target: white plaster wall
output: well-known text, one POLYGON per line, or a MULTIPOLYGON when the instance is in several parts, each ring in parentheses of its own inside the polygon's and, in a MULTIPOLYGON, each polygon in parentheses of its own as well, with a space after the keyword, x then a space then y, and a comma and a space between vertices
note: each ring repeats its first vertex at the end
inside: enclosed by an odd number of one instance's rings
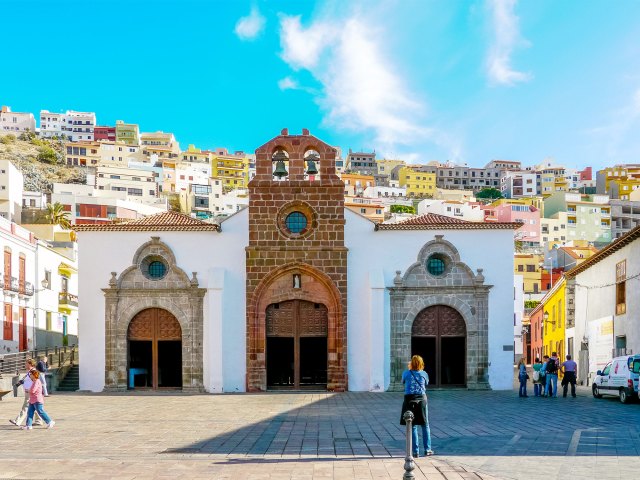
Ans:
MULTIPOLYGON (((631 278, 640 274, 640 238, 631 243, 590 267, 575 277, 576 286, 575 293, 575 329, 574 352, 578 357, 581 353, 579 347, 584 337, 589 337, 589 324, 606 317, 613 317, 614 331, 611 337, 611 349, 615 348, 615 337, 625 335, 627 342, 627 349, 636 353, 640 353, 640 298, 638 294, 640 287, 640 277, 631 278), (626 259, 626 315, 615 315, 616 291, 616 263, 626 259)), ((590 344, 596 339, 589 339, 590 344)))
POLYGON ((441 234, 458 249, 462 261, 475 271, 478 267, 484 269, 485 283, 493 286, 489 294, 489 379, 492 389, 511 389, 513 373, 513 316, 514 312, 513 279, 513 230, 433 230, 411 231, 374 231, 374 223, 346 209, 345 243, 348 248, 348 361, 349 389, 356 391, 374 390, 380 378, 384 380, 384 388, 388 387, 390 379, 390 356, 389 347, 390 303, 388 289, 383 292, 384 310, 380 310, 378 299, 380 294, 377 283, 380 276, 385 287, 392 287, 396 269, 403 272, 415 262, 422 246, 435 238, 435 234, 441 234), (380 315, 383 311, 384 345, 380 343, 380 315), (505 345, 509 350, 502 350, 505 345))
POLYGON ((115 271, 119 274, 130 265, 136 250, 153 236, 157 236, 172 249, 178 265, 191 277, 191 272, 197 272, 200 287, 210 289, 204 299, 204 384, 207 391, 245 391, 246 318, 245 313, 245 247, 248 242, 248 213, 243 211, 223 222, 222 233, 212 232, 78 232, 79 258, 79 271, 83 273, 79 288, 80 307, 79 312, 80 390, 102 391, 104 384, 105 361, 104 294, 101 289, 108 288, 110 272, 115 271), (213 296, 222 300, 222 309, 216 310, 209 300, 213 296), (216 312, 223 317, 223 323, 219 317, 212 319, 216 312))

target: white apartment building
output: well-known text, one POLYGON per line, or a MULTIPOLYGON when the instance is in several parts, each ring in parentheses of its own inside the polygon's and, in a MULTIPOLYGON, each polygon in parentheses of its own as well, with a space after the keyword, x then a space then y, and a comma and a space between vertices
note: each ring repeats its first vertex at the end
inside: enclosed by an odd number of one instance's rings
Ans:
POLYGON ((165 159, 177 159, 180 154, 180 148, 179 144, 172 133, 167 133, 160 131, 155 132, 145 132, 140 135, 140 143, 142 147, 142 153, 149 158, 149 160, 153 162, 165 159))
POLYGON ((10 107, 6 106, 2 106, 0 109, 0 134, 13 134, 17 136, 27 131, 34 132, 36 131, 36 124, 34 116, 32 113, 12 112, 10 107))
POLYGON ((94 141, 94 129, 96 125, 96 114, 93 112, 86 112, 68 111, 65 113, 53 113, 46 110, 41 110, 40 115, 40 136, 46 138, 65 136, 70 141, 94 141))
POLYGON ((124 191, 100 190, 91 185, 69 184, 54 183, 51 198, 52 203, 58 202, 65 206, 66 210, 70 212, 70 219, 73 225, 86 224, 101 224, 119 221, 134 220, 168 210, 166 200, 157 198, 154 204, 147 204, 132 200, 124 191))
POLYGON ((0 216, 12 222, 20 223, 22 211, 22 200, 24 181, 23 175, 9 160, 0 160, 0 216))
POLYGON ((41 192, 27 191, 23 191, 22 196, 22 206, 24 210, 28 208, 33 209, 45 209, 47 205, 47 197, 45 193, 41 192))
POLYGON ((506 171, 504 175, 500 180, 500 190, 505 198, 515 198, 536 196, 536 195, 540 194, 540 177, 538 173, 529 171, 506 171))
POLYGON ((484 212, 479 205, 475 205, 464 202, 456 201, 425 199, 418 204, 418 209, 417 214, 422 215, 430 213, 451 217, 458 218, 465 221, 480 222, 484 221, 484 212))
POLYGON ((185 188, 178 190, 179 194, 181 210, 199 219, 206 219, 225 212, 224 199, 222 183, 219 179, 209 178, 203 178, 201 184, 195 183, 190 184, 185 188))
POLYGON ((95 183, 95 187, 99 190, 118 192, 122 192, 135 201, 140 201, 144 203, 155 203, 158 196, 158 190, 154 173, 147 170, 137 170, 126 167, 101 166, 96 168, 95 183))
POLYGON ((396 187, 374 186, 369 186, 363 191, 363 196, 369 198, 385 198, 389 197, 404 198, 406 197, 406 188, 402 187, 396 187))
POLYGON ((221 197, 222 201, 220 205, 214 205, 216 214, 227 216, 231 215, 249 206, 249 202, 248 191, 244 189, 237 189, 229 192, 221 197), (220 206, 220 212, 216 209, 220 206))

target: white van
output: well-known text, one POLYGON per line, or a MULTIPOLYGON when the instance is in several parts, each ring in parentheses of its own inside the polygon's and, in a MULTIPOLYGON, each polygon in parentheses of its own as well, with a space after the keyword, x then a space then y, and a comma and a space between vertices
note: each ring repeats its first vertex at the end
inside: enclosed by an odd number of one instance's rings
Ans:
POLYGON ((640 374, 640 355, 629 355, 627 356, 617 357, 607 364, 601 372, 599 369, 592 385, 592 390, 594 398, 600 398, 604 395, 610 395, 619 396, 621 402, 626 403, 638 396, 638 390, 640 374))

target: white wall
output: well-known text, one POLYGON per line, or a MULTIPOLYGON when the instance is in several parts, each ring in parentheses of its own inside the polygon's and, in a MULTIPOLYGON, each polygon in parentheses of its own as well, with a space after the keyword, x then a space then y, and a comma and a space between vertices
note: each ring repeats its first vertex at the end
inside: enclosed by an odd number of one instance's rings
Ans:
MULTIPOLYGON (((574 353, 578 358, 582 353, 580 349, 580 343, 586 338, 590 346, 609 342, 609 354, 614 349, 616 336, 626 336, 627 349, 640 354, 640 297, 638 293, 640 286, 640 239, 637 239, 599 262, 594 264, 575 277, 575 324, 574 353), (626 313, 622 315, 616 315, 616 263, 626 259, 626 313), (600 329, 591 327, 599 322, 607 321, 613 318, 613 333, 610 328, 600 329), (598 333, 598 338, 591 338, 598 333)), ((595 373, 595 368, 590 372, 592 378, 595 373)), ((589 351, 589 357, 593 356, 595 352, 589 351)), ((589 362, 594 365, 593 358, 589 362)))
POLYGON ((516 362, 523 355, 524 345, 523 347, 522 325, 522 321, 524 314, 524 277, 521 275, 514 275, 514 351, 514 355, 516 362))
POLYGON ((213 392, 245 391, 246 318, 245 311, 245 247, 248 243, 248 212, 243 211, 222 223, 222 233, 212 232, 78 232, 79 256, 79 270, 83 273, 79 290, 80 304, 79 347, 81 360, 80 365, 80 390, 102 391, 104 384, 105 360, 105 307, 103 289, 108 287, 110 272, 115 271, 119 274, 130 266, 136 250, 153 236, 157 236, 172 249, 178 265, 191 277, 191 272, 197 272, 200 287, 210 289, 204 299, 204 383, 207 390, 213 392), (217 305, 211 303, 212 295, 220 299, 222 303, 217 305))
POLYGON ((482 268, 486 285, 493 285, 489 294, 489 381, 492 389, 512 389, 513 374, 513 315, 514 311, 513 284, 513 232, 509 230, 436 230, 402 231, 374 231, 373 223, 347 209, 346 213, 345 243, 348 249, 348 369, 350 390, 373 390, 382 381, 387 388, 390 381, 390 300, 387 288, 392 286, 396 270, 406 271, 409 266, 415 262, 422 246, 435 238, 435 234, 441 234, 458 249, 462 261, 472 269, 482 268), (384 284, 385 289, 381 291, 380 283, 384 284), (380 308, 381 301, 385 309, 380 308))

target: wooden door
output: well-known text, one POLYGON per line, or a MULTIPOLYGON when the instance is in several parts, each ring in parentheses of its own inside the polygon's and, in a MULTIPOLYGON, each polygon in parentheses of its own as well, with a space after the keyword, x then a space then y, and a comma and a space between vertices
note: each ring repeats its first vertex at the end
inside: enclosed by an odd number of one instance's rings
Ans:
POLYGON ((424 357, 426 364, 430 358, 435 365, 426 365, 425 370, 435 372, 435 383, 430 377, 431 385, 436 387, 445 386, 463 386, 466 382, 466 324, 458 311, 450 307, 442 305, 437 305, 428 308, 419 313, 412 325, 412 354, 418 354, 424 357), (424 347, 428 345, 428 351, 423 351, 424 347))
POLYGON ((12 304, 4 304, 4 317, 3 340, 13 340, 13 331, 12 308, 12 304))
MULTIPOLYGON (((318 337, 326 338, 328 334, 328 311, 325 305, 301 300, 292 300, 269 305, 266 312, 266 337, 293 338, 293 358, 294 368, 293 389, 299 389, 301 385, 301 338, 318 337)), ((270 353, 267 348, 266 355, 270 353)))
POLYGON ((175 317, 169 312, 165 310, 157 308, 151 308, 139 312, 131 321, 128 328, 128 340, 139 341, 152 341, 152 389, 158 389, 158 341, 181 341, 181 328, 179 323, 175 317))
POLYGON ((26 308, 20 306, 19 315, 19 350, 24 351, 28 349, 27 328, 27 313, 26 308))

